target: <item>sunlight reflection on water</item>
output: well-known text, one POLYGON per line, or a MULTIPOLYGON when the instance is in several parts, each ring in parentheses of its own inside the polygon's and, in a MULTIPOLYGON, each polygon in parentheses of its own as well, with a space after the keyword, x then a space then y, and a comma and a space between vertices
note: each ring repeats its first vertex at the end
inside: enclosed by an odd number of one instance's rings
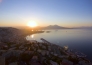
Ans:
POLYGON ((34 35, 31 35, 31 38, 34 38, 34 35))

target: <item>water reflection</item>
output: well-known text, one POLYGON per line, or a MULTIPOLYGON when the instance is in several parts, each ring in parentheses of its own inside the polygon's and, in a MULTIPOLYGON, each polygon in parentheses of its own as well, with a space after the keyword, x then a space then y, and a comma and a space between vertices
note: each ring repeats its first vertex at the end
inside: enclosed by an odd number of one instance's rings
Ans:
POLYGON ((29 35, 25 38, 27 38, 27 40, 32 40, 36 39, 36 40, 40 42, 41 41, 40 38, 43 38, 50 42, 61 46, 65 46, 66 51, 67 50, 69 46, 70 49, 76 49, 82 52, 87 55, 87 58, 91 60, 92 60, 92 53, 89 53, 92 51, 89 49, 92 49, 92 43, 91 45, 92 41, 92 30, 86 30, 82 29, 84 30, 80 29, 64 29, 62 30, 49 30, 52 32, 48 33, 44 33, 38 34, 29 35), (35 38, 34 37, 35 35, 35 38))
POLYGON ((33 29, 32 31, 34 31, 33 29))
POLYGON ((34 40, 34 35, 30 35, 26 37, 26 40, 34 40))
POLYGON ((34 38, 34 35, 31 35, 31 38, 34 38))

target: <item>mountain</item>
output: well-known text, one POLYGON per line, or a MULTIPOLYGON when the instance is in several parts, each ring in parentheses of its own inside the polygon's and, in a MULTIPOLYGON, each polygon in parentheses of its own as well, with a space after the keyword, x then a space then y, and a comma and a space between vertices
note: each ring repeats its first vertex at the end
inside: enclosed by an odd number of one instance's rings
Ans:
POLYGON ((57 25, 50 25, 46 27, 41 28, 44 29, 67 29, 69 28, 59 26, 57 25))

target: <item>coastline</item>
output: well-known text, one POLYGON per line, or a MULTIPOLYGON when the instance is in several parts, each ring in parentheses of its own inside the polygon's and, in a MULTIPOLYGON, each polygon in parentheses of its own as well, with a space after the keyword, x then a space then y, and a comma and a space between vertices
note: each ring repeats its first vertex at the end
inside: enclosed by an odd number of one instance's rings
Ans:
MULTIPOLYGON (((53 44, 47 41, 47 43, 45 39, 43 39, 43 42, 39 42, 35 40, 33 40, 27 41, 24 37, 26 34, 23 36, 22 35, 24 34, 16 34, 15 32, 15 35, 13 34, 15 37, 14 37, 10 34, 8 32, 7 34, 5 33, 6 35, 9 34, 7 35, 12 37, 5 42, 2 42, 6 44, 0 46, 0 58, 3 58, 6 64, 6 65, 9 64, 14 63, 18 65, 22 65, 20 64, 22 63, 26 65, 34 64, 34 60, 38 65, 44 65, 42 64, 47 65, 51 65, 49 64, 56 65, 63 65, 67 64, 74 65, 72 64, 77 65, 79 64, 86 65, 84 64, 91 65, 91 62, 85 58, 79 57, 75 54, 71 52, 70 53, 65 50, 66 49, 55 44, 53 44), (11 43, 9 42, 8 44, 8 41, 9 41, 12 41, 11 42, 11 43)), ((12 31, 16 32, 13 30, 12 30, 12 31)), ((8 38, 7 36, 6 38, 8 38)), ((0 63, 2 63, 1 61, 0 63)))

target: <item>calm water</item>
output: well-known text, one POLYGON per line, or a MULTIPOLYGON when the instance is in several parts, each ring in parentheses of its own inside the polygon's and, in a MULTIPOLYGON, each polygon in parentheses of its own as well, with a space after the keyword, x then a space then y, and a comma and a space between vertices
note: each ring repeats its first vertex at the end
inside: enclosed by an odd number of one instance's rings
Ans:
POLYGON ((86 57, 92 61, 92 30, 80 29, 65 29, 63 30, 51 30, 51 32, 49 33, 45 33, 47 32, 37 34, 29 35, 27 37, 28 40, 33 40, 34 39, 38 41, 40 41, 40 38, 43 38, 50 42, 58 45, 63 46, 67 45, 70 49, 75 49, 82 52, 88 56, 86 57))

